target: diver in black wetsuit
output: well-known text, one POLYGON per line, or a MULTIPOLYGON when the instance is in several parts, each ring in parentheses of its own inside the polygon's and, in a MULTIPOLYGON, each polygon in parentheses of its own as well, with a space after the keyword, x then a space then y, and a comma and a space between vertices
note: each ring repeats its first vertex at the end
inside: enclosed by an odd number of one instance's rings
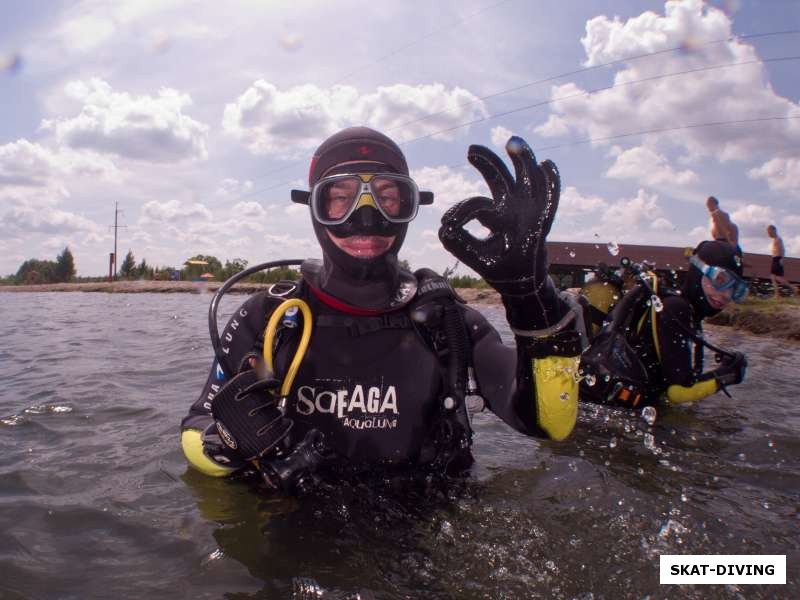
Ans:
POLYGON ((182 446, 190 465, 207 474, 220 477, 255 464, 269 485, 292 492, 309 472, 333 465, 425 465, 444 470, 462 469, 471 462, 467 396, 481 394, 487 407, 520 433, 562 440, 570 434, 577 416, 577 364, 581 341, 576 326, 581 311, 558 294, 549 277, 545 243, 558 203, 561 179, 553 162, 538 163, 525 141, 513 136, 506 145, 517 175, 513 178, 502 160, 484 146, 471 146, 467 157, 485 178, 494 198, 472 197, 446 211, 439 234, 445 248, 485 278, 501 295, 516 341, 516 350, 502 344, 499 335, 480 313, 463 305, 443 278, 426 268, 411 274, 398 266, 397 254, 419 205, 432 203, 432 193, 418 191, 400 148, 387 137, 366 127, 345 129, 326 140, 314 154, 309 175, 310 192, 293 190, 292 201, 309 205, 314 231, 323 251, 323 261, 307 260, 301 267, 302 281, 278 286, 250 297, 234 315, 223 332, 224 345, 200 396, 182 422, 182 446), (286 320, 266 350, 275 354, 271 371, 262 356, 266 321, 286 298, 300 298, 309 306, 312 332, 308 349, 284 399, 275 391, 290 371, 288 364, 300 346, 298 328, 286 320), (487 239, 477 240, 462 228, 474 218, 492 231, 487 239))
POLYGON ((582 356, 581 400, 632 407, 698 401, 728 386, 741 383, 744 378, 747 363, 744 354, 737 352, 719 352, 720 363, 715 369, 704 372, 703 357, 702 320, 718 313, 731 301, 741 302, 747 294, 748 284, 742 277, 742 260, 732 245, 721 241, 705 241, 698 245, 689 260, 690 266, 680 291, 661 288, 655 274, 638 272, 639 281, 614 308, 610 316, 612 320, 597 336, 582 356))

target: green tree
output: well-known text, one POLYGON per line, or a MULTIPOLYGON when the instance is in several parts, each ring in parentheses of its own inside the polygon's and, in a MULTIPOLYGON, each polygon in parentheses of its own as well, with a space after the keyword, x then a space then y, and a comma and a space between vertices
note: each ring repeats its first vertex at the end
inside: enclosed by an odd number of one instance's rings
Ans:
POLYGON ((75 277, 76 273, 74 262, 74 258, 69 248, 70 247, 65 247, 61 254, 57 255, 54 273, 55 281, 60 282, 69 282, 75 277))
POLYGON ((226 261, 221 273, 221 279, 227 279, 236 274, 246 269, 248 265, 248 261, 244 259, 236 258, 235 259, 226 261))
POLYGON ((129 279, 135 276, 136 264, 133 252, 129 248, 129 250, 119 268, 119 272, 120 276, 126 279, 129 279))
POLYGON ((55 281, 55 276, 56 264, 54 261, 34 259, 27 259, 19 268, 15 276, 16 283, 27 284, 49 283, 55 281))
POLYGON ((184 279, 189 280, 198 279, 204 272, 210 272, 218 279, 222 278, 223 267, 219 259, 214 256, 198 254, 189 258, 184 264, 184 279))
POLYGON ((142 279, 153 279, 153 268, 146 263, 146 259, 143 258, 139 265, 135 269, 135 275, 142 279))

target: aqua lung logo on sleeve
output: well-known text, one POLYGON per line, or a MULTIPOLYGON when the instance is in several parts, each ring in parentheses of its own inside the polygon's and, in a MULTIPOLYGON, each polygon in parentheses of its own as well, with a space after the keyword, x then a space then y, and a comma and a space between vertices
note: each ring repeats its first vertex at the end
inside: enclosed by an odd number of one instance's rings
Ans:
POLYGON ((399 413, 397 393, 394 385, 347 384, 331 389, 331 383, 345 383, 326 381, 313 385, 300 386, 296 392, 296 410, 300 415, 309 416, 316 413, 328 414, 339 420, 344 427, 357 430, 370 429, 394 429, 398 426, 399 413))

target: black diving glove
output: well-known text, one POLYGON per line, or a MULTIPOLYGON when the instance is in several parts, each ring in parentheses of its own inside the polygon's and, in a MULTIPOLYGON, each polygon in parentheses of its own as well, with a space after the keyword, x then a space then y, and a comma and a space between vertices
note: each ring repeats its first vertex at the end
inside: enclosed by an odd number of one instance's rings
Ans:
POLYGON ((229 381, 216 395, 212 401, 211 410, 222 442, 246 461, 250 461, 261 457, 277 446, 288 434, 292 426, 291 419, 286 418, 278 406, 276 390, 280 386, 280 382, 274 379, 260 379, 257 370, 253 369, 241 373, 229 381))
POLYGON ((720 366, 712 372, 720 388, 732 385, 740 384, 744 380, 747 364, 746 356, 740 352, 733 352, 731 356, 724 356, 720 366))
POLYGON ((560 194, 560 178, 556 165, 548 160, 538 164, 532 150, 522 138, 513 135, 505 146, 514 166, 516 178, 512 177, 504 162, 493 152, 484 146, 472 145, 468 151, 468 161, 481 172, 494 198, 472 197, 454 206, 443 215, 439 236, 444 248, 483 277, 502 297, 509 324, 517 330, 543 330, 558 323, 569 309, 561 300, 548 274, 548 263, 545 242, 555 216, 560 194), (486 239, 477 239, 462 227, 474 219, 491 231, 486 239))

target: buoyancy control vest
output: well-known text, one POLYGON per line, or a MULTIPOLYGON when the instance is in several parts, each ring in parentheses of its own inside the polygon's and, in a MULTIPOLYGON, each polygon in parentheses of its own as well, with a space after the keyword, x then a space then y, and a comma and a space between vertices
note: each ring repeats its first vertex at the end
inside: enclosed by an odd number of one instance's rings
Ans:
POLYGON ((582 373, 580 398, 597 403, 617 405, 632 408, 659 403, 666 388, 661 372, 662 360, 658 329, 660 319, 671 319, 670 324, 693 345, 692 369, 696 374, 702 372, 703 348, 698 333, 690 330, 685 324, 677 323, 664 307, 669 303, 669 298, 675 296, 676 292, 669 288, 659 288, 659 281, 655 274, 648 273, 649 283, 639 282, 624 295, 611 312, 611 318, 593 339, 590 347, 582 354, 580 366, 582 373))
MULTIPOLYGON (((287 416, 295 422, 291 438, 297 443, 309 431, 316 429, 324 433, 326 445, 350 465, 362 463, 391 465, 415 463, 460 469, 470 463, 471 432, 465 402, 471 353, 469 336, 463 321, 462 302, 444 279, 433 271, 422 269, 414 274, 419 283, 414 300, 401 309, 375 316, 350 315, 329 306, 317 296, 306 282, 283 282, 272 287, 261 302, 267 316, 285 299, 296 297, 307 301, 314 315, 314 335, 288 397, 287 416)), ((296 329, 289 323, 279 329, 274 348, 276 375, 282 377, 297 345, 296 329)))

